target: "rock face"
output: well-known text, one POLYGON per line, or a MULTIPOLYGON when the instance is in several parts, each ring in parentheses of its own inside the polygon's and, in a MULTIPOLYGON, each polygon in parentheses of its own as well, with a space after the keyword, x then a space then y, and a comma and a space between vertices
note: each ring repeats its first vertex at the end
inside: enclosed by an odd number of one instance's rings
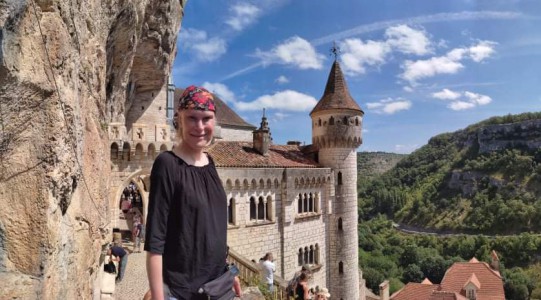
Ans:
POLYGON ((5 0, 0 2, 0 208, 0 298, 90 299, 104 246, 112 239, 110 220, 113 205, 108 198, 110 165, 108 137, 106 131, 108 123, 122 121, 129 110, 136 95, 161 90, 169 74, 176 51, 176 40, 183 13, 184 0, 107 0, 103 1, 23 0, 5 0))

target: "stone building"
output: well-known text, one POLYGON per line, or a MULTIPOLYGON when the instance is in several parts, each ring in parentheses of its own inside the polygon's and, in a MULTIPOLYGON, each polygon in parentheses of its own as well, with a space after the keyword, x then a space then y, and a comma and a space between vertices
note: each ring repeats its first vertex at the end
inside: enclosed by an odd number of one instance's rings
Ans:
MULTIPOLYGON (((216 163, 228 200, 228 245, 247 259, 257 261, 267 252, 274 253, 277 275, 287 280, 305 264, 309 264, 313 273, 312 286, 328 287, 333 299, 365 299, 364 279, 358 267, 357 198, 357 179, 356 148, 362 144, 361 132, 363 112, 350 94, 338 61, 332 65, 323 96, 310 114, 312 125, 312 145, 301 146, 299 142, 290 142, 286 145, 276 145, 272 143, 271 128, 264 113, 258 129, 247 123, 218 98, 217 103, 217 116, 218 126, 215 140, 208 150, 216 163)), ((111 197, 115 227, 129 229, 130 218, 122 218, 118 203, 123 190, 128 184, 133 183, 141 193, 143 204, 143 214, 146 214, 148 178, 153 160, 159 152, 173 149, 174 135, 168 122, 172 105, 167 96, 171 97, 173 89, 169 84, 152 102, 142 97, 133 104, 137 112, 127 114, 125 123, 110 123, 111 157, 114 179, 111 197)), ((180 90, 176 89, 174 98, 178 99, 180 90)))

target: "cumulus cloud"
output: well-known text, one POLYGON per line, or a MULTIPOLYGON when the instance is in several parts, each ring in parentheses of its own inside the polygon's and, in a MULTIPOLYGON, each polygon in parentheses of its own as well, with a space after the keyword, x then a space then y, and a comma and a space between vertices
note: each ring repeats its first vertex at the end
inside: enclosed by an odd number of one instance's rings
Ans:
POLYGON ((406 60, 401 67, 404 71, 399 77, 407 81, 412 85, 416 85, 419 80, 432 77, 441 74, 455 74, 465 67, 462 63, 463 60, 470 59, 476 62, 480 62, 492 56, 495 52, 494 48, 496 44, 495 42, 487 41, 479 41, 478 43, 467 48, 455 48, 448 52, 445 56, 433 57, 429 59, 413 61, 411 60, 406 60))
POLYGON ((431 42, 425 31, 412 28, 407 25, 399 25, 388 28, 385 32, 385 35, 387 39, 386 43, 390 46, 397 49, 399 51, 406 54, 423 55, 427 54, 431 52, 431 42))
POLYGON ((317 101, 314 97, 292 90, 284 90, 271 95, 264 95, 251 102, 239 102, 235 103, 235 107, 241 111, 256 110, 260 110, 264 108, 271 109, 275 109, 283 111, 307 111, 311 109, 316 105, 317 101))
POLYGON ((197 60, 205 62, 210 62, 217 59, 227 52, 227 46, 224 39, 217 37, 209 38, 206 32, 202 30, 187 28, 183 28, 180 33, 179 42, 182 48, 191 53, 197 60))
POLYGON ((248 3, 238 3, 230 7, 230 15, 225 22, 227 24, 235 30, 240 31, 251 24, 254 23, 261 14, 261 10, 256 6, 252 4, 248 3))
POLYGON ((282 84, 289 83, 289 79, 283 75, 280 76, 274 81, 280 84, 282 84))
POLYGON ((275 112, 277 113, 274 113, 274 116, 276 120, 282 120, 291 115, 279 112, 275 112))
POLYGON ((447 89, 443 89, 442 91, 438 92, 432 94, 432 97, 437 99, 444 100, 448 100, 452 101, 446 106, 449 108, 456 111, 471 109, 477 106, 486 105, 492 102, 492 98, 486 95, 475 93, 468 91, 458 92, 447 89))
POLYGON ((307 41, 297 36, 294 36, 267 52, 257 49, 255 56, 260 58, 263 64, 265 65, 273 63, 292 65, 301 69, 322 69, 322 63, 325 58, 324 56, 316 52, 315 48, 307 41))
POLYGON ((447 100, 453 100, 458 99, 461 95, 460 93, 452 91, 448 89, 443 89, 442 91, 433 93, 432 96, 433 97, 438 99, 447 100))
POLYGON ((221 83, 216 83, 204 82, 202 86, 211 92, 216 95, 225 102, 229 103, 233 103, 236 102, 235 96, 233 92, 225 85, 221 83))
POLYGON ((366 103, 367 109, 371 110, 376 113, 381 114, 393 114, 403 110, 409 110, 412 105, 411 101, 405 99, 399 98, 396 99, 389 98, 383 99, 377 102, 366 103))
POLYGON ((360 39, 345 39, 340 45, 342 65, 345 72, 352 75, 363 74, 366 72, 366 66, 380 65, 385 63, 385 57, 390 51, 390 47, 385 42, 381 42, 369 40, 365 43, 360 39))

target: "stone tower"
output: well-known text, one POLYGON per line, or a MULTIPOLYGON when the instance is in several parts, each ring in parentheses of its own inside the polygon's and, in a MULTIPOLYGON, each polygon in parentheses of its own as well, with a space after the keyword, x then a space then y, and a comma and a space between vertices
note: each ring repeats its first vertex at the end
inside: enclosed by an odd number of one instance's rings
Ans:
POLYGON ((357 149, 362 143, 361 132, 362 118, 364 113, 350 94, 338 61, 335 59, 329 75, 324 94, 310 114, 312 121, 312 143, 318 150, 317 158, 320 164, 333 170, 335 187, 335 195, 331 205, 332 213, 327 224, 328 242, 327 278, 332 298, 346 300, 359 299, 359 295, 358 238, 357 226, 358 222, 357 199, 357 149))
POLYGON ((253 131, 253 144, 254 148, 264 156, 268 156, 268 152, 270 147, 271 141, 271 135, 270 130, 267 119, 265 115, 265 110, 264 108, 262 120, 260 126, 257 130, 253 131))

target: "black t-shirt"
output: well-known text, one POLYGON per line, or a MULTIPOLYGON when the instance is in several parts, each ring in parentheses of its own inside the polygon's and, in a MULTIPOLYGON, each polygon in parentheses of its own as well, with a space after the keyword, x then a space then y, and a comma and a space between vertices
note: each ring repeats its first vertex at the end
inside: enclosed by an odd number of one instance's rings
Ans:
POLYGON ((162 254, 163 264, 163 280, 169 287, 173 296, 179 299, 198 299, 196 292, 203 284, 220 276, 224 271, 226 256, 227 228, 227 199, 213 161, 209 156, 209 165, 200 167, 189 165, 171 151, 166 151, 157 157, 152 168, 150 180, 150 195, 146 225, 145 250, 157 254, 162 254))

